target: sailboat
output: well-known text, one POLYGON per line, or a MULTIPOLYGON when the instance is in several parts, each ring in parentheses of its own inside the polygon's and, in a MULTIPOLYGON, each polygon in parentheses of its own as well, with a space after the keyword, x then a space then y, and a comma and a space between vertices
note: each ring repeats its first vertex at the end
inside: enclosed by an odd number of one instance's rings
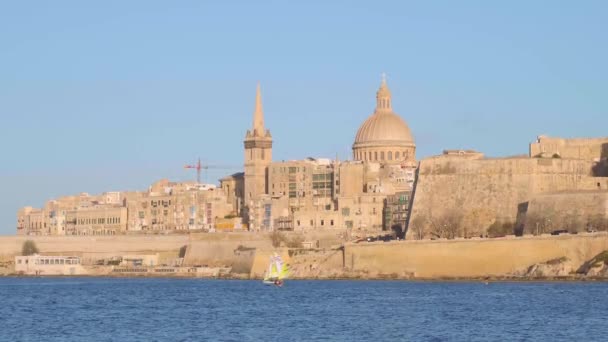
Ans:
POLYGON ((263 283, 266 285, 271 285, 282 286, 284 281, 288 274, 288 265, 284 263, 280 255, 274 253, 270 258, 269 265, 264 277, 263 283))

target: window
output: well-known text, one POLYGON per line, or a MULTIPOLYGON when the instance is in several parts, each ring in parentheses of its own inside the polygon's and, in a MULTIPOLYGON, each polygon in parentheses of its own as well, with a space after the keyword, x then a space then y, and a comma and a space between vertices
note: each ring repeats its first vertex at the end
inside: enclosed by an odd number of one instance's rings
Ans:
POLYGON ((297 226, 300 226, 300 220, 297 220, 297 226))
POLYGON ((264 160, 265 158, 265 149, 262 148, 261 151, 261 159, 264 160))
POLYGON ((376 152, 378 151, 374 152, 374 160, 377 161, 378 159, 378 152, 376 152))
POLYGON ((395 160, 399 160, 399 153, 397 150, 395 153, 395 160))
POLYGON ((381 159, 382 161, 385 160, 385 155, 384 151, 381 151, 381 159))
POLYGON ((325 225, 324 224, 324 220, 321 220, 321 226, 325 225))
POLYGON ((388 151, 388 158, 387 156, 388 160, 392 160, 392 151, 388 151))
POLYGON ((313 220, 310 220, 310 226, 311 226, 315 225, 313 224, 313 220))
POLYGON ((330 220, 330 225, 333 226, 334 224, 334 220, 330 220))

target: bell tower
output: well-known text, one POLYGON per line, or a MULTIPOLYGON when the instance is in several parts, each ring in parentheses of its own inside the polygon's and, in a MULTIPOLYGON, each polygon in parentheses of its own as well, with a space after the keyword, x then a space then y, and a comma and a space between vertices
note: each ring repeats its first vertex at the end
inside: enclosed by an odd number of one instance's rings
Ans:
POLYGON ((244 204, 247 208, 252 201, 257 199, 259 196, 267 193, 268 175, 268 167, 272 160, 272 138, 269 130, 265 130, 261 94, 261 89, 259 83, 257 87, 252 129, 247 131, 244 142, 244 204))

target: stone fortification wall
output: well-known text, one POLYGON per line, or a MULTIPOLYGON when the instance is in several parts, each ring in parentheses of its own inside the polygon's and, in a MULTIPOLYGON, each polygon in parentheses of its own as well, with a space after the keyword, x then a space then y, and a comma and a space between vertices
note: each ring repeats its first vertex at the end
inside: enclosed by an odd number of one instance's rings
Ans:
POLYGON ((478 236, 485 233, 487 229, 494 221, 515 222, 521 205, 527 202, 536 194, 560 191, 592 190, 597 188, 597 181, 608 185, 608 179, 591 177, 593 161, 557 159, 519 158, 465 160, 456 157, 452 158, 444 157, 421 160, 407 239, 414 238, 412 224, 423 226, 423 235, 429 238, 433 223, 446 213, 453 212, 460 214, 465 232, 456 235, 478 236))
POLYGON ((565 229, 571 232, 580 232, 588 229, 599 230, 604 230, 608 229, 608 191, 591 191, 547 194, 536 195, 529 203, 525 217, 525 233, 531 233, 533 234, 565 229))
POLYGON ((562 158, 591 160, 589 161, 598 160, 604 158, 608 158, 608 137, 600 138, 587 138, 569 139, 540 136, 537 141, 530 144, 530 156, 532 157, 545 155, 549 157, 556 154, 562 158))
POLYGON ((180 247, 188 244, 189 238, 187 235, 172 235, 170 236, 98 236, 94 237, 90 236, 0 236, 0 256, 10 258, 21 253, 23 242, 27 240, 33 240, 42 254, 65 255, 67 256, 72 255, 78 256, 99 254, 104 255, 111 254, 115 255, 128 254, 142 254, 159 253, 169 251, 178 251, 180 247))
POLYGON ((411 241, 388 243, 374 243, 346 244, 345 249, 345 270, 363 273, 370 277, 391 275, 399 277, 432 278, 473 278, 491 276, 507 276, 522 272, 532 265, 554 259, 565 257, 574 265, 581 265, 603 251, 608 250, 608 235, 603 234, 577 235, 469 240, 411 241))
POLYGON ((187 249, 184 261, 185 265, 193 266, 197 265, 220 266, 229 266, 234 268, 241 273, 248 273, 251 268, 256 251, 260 249, 266 249, 268 250, 272 248, 271 241, 267 234, 239 233, 224 233, 220 234, 209 234, 193 235, 187 249))

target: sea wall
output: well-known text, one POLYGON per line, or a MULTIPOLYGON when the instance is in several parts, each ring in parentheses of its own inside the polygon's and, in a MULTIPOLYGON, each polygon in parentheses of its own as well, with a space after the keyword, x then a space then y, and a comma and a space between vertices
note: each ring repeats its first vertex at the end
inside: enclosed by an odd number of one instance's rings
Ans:
POLYGON ((603 251, 608 250, 608 236, 605 232, 599 234, 547 236, 517 238, 450 240, 429 240, 394 242, 346 244, 345 249, 345 272, 357 272, 365 274, 371 278, 389 275, 397 277, 409 277, 426 279, 447 278, 472 278, 509 276, 523 271, 531 265, 566 256, 574 265, 581 265, 603 251))
POLYGON ((41 253, 57 255, 67 255, 82 256, 86 254, 92 255, 97 254, 113 254, 117 255, 124 254, 142 254, 159 253, 169 251, 177 251, 183 246, 188 244, 189 240, 189 235, 147 236, 143 235, 141 236, 0 236, 0 257, 12 257, 21 253, 23 242, 27 240, 33 240, 41 253))
POLYGON ((421 160, 416 186, 407 238, 415 238, 412 222, 424 227, 423 235, 429 238, 433 221, 451 211, 461 215, 468 236, 478 236, 486 233, 488 227, 495 221, 515 222, 521 207, 536 195, 550 192, 608 189, 608 177, 592 177, 593 161, 560 159, 524 158, 513 158, 468 160, 456 157, 437 157, 421 160))
POLYGON ((184 260, 185 265, 193 266, 197 265, 220 266, 229 266, 239 273, 249 273, 253 263, 257 250, 262 249, 268 250, 272 249, 271 241, 267 234, 239 233, 222 233, 220 234, 202 234, 197 236, 193 236, 189 243, 184 260))
MULTIPOLYGON (((521 273, 531 266, 564 257, 576 268, 608 249, 608 233, 567 235, 488 239, 421 240, 393 242, 348 243, 341 247, 313 249, 299 249, 273 248, 266 234, 239 234, 206 234, 185 236, 56 237, 27 237, 35 241, 43 254, 92 256, 99 255, 105 256, 129 254, 145 254, 158 253, 162 257, 175 258, 182 246, 188 246, 184 262, 188 265, 230 266, 234 273, 257 278, 262 276, 267 267, 270 256, 277 251, 290 266, 292 278, 325 278, 352 277, 370 279, 391 277, 428 279, 453 278, 505 277, 521 273)), ((20 252, 22 244, 26 237, 0 237, 0 252, 4 260, 9 261, 20 252)))

